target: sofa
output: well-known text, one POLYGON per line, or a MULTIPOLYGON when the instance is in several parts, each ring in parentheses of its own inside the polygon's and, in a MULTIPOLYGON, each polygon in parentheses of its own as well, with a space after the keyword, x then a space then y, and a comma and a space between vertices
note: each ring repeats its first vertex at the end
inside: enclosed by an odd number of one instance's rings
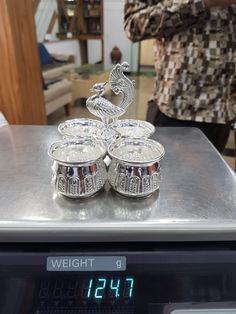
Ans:
POLYGON ((49 53, 47 49, 43 43, 39 43, 38 46, 42 71, 42 75, 44 80, 55 80, 59 79, 63 77, 65 72, 74 69, 76 66, 74 60, 75 60, 74 55, 70 54, 49 53))
POLYGON ((46 110, 46 114, 48 115, 60 108, 64 107, 66 116, 70 115, 69 114, 69 107, 72 100, 72 82, 65 78, 65 72, 71 70, 75 68, 74 57, 73 55, 59 54, 50 54, 42 43, 38 43, 42 74, 42 78, 44 91, 44 95, 46 110))
POLYGON ((70 112, 69 108, 72 101, 72 82, 66 79, 62 79, 62 80, 57 81, 48 85, 48 87, 44 92, 44 97, 46 108, 46 114, 48 115, 52 113, 58 109, 62 107, 64 107, 66 116, 69 116, 70 112))

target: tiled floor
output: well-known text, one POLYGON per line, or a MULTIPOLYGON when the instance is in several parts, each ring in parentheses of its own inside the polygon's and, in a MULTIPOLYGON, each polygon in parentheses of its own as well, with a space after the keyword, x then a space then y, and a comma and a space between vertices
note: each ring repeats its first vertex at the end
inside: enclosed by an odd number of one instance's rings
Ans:
MULTIPOLYGON (((123 117, 126 118, 134 118, 138 119, 145 120, 146 113, 147 109, 147 102, 151 94, 153 87, 154 82, 154 78, 145 76, 134 77, 136 84, 136 96, 135 100, 126 113, 123 117)), ((86 107, 81 105, 81 104, 78 100, 75 105, 71 107, 71 112, 69 117, 64 116, 64 110, 63 108, 55 112, 48 117, 48 123, 53 125, 57 125, 62 122, 68 119, 78 118, 82 117, 87 118, 94 118, 86 108, 86 107)), ((234 148, 234 138, 232 131, 226 148, 234 148)), ((234 169, 235 162, 233 157, 224 157, 228 164, 234 169)), ((108 98, 111 95, 107 95, 108 98)), ((117 100, 115 98, 114 102, 117 100)))

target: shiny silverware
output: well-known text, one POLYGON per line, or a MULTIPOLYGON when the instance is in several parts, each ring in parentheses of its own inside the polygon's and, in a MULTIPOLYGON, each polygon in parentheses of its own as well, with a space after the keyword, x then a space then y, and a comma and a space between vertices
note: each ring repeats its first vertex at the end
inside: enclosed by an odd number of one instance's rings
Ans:
POLYGON ((99 191, 104 185, 106 181, 106 168, 103 159, 106 153, 106 149, 103 143, 87 138, 80 138, 82 139, 64 140, 52 144, 49 150, 49 155, 54 162, 52 167, 53 173, 52 183, 54 184, 57 192, 68 197, 74 198, 87 197, 92 195, 99 191))
POLYGON ((155 127, 150 123, 145 121, 133 119, 125 119, 123 120, 119 120, 111 124, 111 127, 118 132, 121 136, 122 137, 142 138, 147 138, 151 136, 155 131, 155 127))
POLYGON ((108 149, 108 153, 111 159, 111 163, 108 172, 108 179, 113 189, 123 195, 131 197, 142 197, 147 196, 159 189, 161 178, 160 161, 163 157, 165 153, 164 147, 159 143, 153 140, 147 139, 124 138, 110 145, 108 149))
POLYGON ((69 139, 86 137, 87 138, 95 138, 98 131, 99 130, 104 127, 104 124, 100 121, 93 119, 82 118, 78 119, 74 119, 68 120, 60 124, 59 123, 58 129, 59 133, 65 138, 69 139))

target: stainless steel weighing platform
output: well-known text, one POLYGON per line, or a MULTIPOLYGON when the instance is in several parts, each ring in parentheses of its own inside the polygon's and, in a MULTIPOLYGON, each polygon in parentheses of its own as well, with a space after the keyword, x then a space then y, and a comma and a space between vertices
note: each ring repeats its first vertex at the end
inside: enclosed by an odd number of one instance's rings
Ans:
POLYGON ((125 198, 111 191, 108 183, 102 192, 89 199, 77 200, 72 200, 56 195, 51 184, 51 167, 52 163, 47 154, 50 144, 61 138, 55 126, 5 126, 0 129, 0 242, 81 242, 144 241, 213 241, 236 240, 236 176, 205 137, 198 129, 190 128, 159 128, 153 137, 165 146, 166 154, 162 163, 162 174, 163 178, 159 192, 146 199, 131 199, 125 198))

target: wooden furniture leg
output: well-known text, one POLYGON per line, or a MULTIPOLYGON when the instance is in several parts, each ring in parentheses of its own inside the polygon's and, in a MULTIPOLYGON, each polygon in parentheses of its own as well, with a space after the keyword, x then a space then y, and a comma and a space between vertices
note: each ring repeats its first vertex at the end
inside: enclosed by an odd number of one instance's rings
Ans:
POLYGON ((64 108, 66 116, 69 116, 70 115, 70 111, 69 104, 65 104, 67 105, 64 105, 64 108))

